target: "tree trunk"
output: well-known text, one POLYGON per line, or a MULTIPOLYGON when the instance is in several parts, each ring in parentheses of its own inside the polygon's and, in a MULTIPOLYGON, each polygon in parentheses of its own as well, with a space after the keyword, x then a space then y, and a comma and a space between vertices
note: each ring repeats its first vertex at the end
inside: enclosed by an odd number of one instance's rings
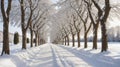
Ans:
POLYGON ((38 36, 36 32, 35 34, 35 41, 36 39, 35 46, 39 45, 38 44, 38 36))
POLYGON ((97 49, 97 33, 98 27, 94 26, 93 33, 93 49, 97 49))
POLYGON ((25 29, 25 12, 23 4, 24 4, 24 0, 21 0, 20 2, 21 14, 21 22, 22 34, 22 49, 26 49, 26 30, 28 29, 25 29))
POLYGON ((66 44, 66 36, 65 38, 65 46, 66 44))
POLYGON ((0 1, 1 3, 0 4, 1 8, 0 6, 3 20, 3 45, 2 54, 1 55, 3 55, 3 53, 10 55, 8 54, 10 54, 9 45, 9 17, 11 9, 11 6, 12 0, 7 0, 7 3, 5 4, 6 1, 2 0, 0 1), (6 6, 6 4, 7 4, 7 5, 6 6))
POLYGON ((26 49, 26 30, 22 30, 22 49, 26 49))
POLYGON ((106 51, 107 51, 108 47, 107 38, 106 28, 106 24, 105 24, 109 15, 111 7, 110 8, 110 4, 109 0, 105 0, 105 5, 104 12, 97 3, 93 0, 92 1, 97 9, 98 9, 98 19, 99 17, 98 21, 100 21, 101 27, 102 41, 102 48, 101 52, 106 51))
POLYGON ((76 35, 72 34, 72 37, 73 47, 75 47, 75 40, 74 36, 76 35))
POLYGON ((80 32, 77 32, 77 36, 78 44, 78 49, 80 46, 80 32))
POLYGON ((101 52, 106 51, 107 51, 108 47, 107 38, 106 27, 105 23, 101 22, 101 26, 102 38, 102 48, 101 52))
POLYGON ((31 46, 29 47, 33 47, 33 32, 34 31, 30 30, 31 34, 31 46))
POLYGON ((84 39, 84 48, 87 48, 87 34, 85 32, 84 39))
POLYGON ((69 36, 67 36, 67 37, 68 47, 69 45, 69 36))
POLYGON ((100 21, 101 21, 101 26, 102 38, 102 48, 101 52, 106 51, 107 51, 108 47, 107 37, 106 28, 106 22, 110 12, 111 7, 110 4, 109 0, 105 0, 105 6, 106 4, 105 8, 106 6, 105 11, 105 13, 103 17, 100 21))
MULTIPOLYGON (((40 45, 40 36, 38 34, 38 45, 40 45)), ((43 43, 42 42, 42 44, 43 44, 43 43)))
POLYGON ((4 19, 3 30, 3 45, 2 54, 0 55, 3 55, 4 51, 6 55, 7 53, 9 55, 10 54, 9 47, 9 23, 5 20, 4 19))

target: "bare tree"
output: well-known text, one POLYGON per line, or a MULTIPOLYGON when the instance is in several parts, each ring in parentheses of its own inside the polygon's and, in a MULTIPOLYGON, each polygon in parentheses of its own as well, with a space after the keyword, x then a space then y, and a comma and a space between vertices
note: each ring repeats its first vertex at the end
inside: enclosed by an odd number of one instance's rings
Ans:
MULTIPOLYGON (((99 22, 94 20, 97 20, 95 19, 94 18, 91 11, 93 10, 91 9, 92 7, 91 8, 92 4, 90 1, 91 0, 88 1, 84 0, 84 1, 87 5, 87 7, 89 15, 91 22, 93 25, 93 49, 97 49, 97 35, 99 24, 99 22)), ((95 16, 95 15, 94 14, 94 16, 95 16)))
POLYGON ((76 30, 77 34, 78 47, 80 47, 80 33, 82 29, 82 26, 81 21, 76 20, 79 18, 76 19, 76 17, 74 15, 73 20, 74 26, 76 30))
POLYGON ((98 11, 98 17, 97 21, 100 22, 101 26, 102 42, 102 47, 101 52, 106 51, 107 51, 108 47, 107 39, 106 26, 106 22, 110 12, 110 8, 111 9, 109 0, 105 0, 104 3, 104 8, 101 8, 99 4, 100 3, 98 3, 94 0, 91 1, 95 4, 94 5, 98 11))
POLYGON ((82 0, 80 5, 82 6, 79 6, 78 4, 78 8, 75 8, 71 3, 71 8, 76 12, 79 18, 83 24, 84 30, 84 42, 85 40, 84 44, 84 48, 87 48, 87 36, 90 29, 92 25, 92 23, 88 21, 88 17, 89 19, 88 14, 88 13, 85 8, 85 4, 84 6, 82 0), (89 23, 89 27, 88 25, 89 23))
POLYGON ((26 6, 27 4, 26 5, 24 0, 22 0, 18 1, 20 2, 21 12, 21 21, 22 35, 22 49, 26 49, 26 34, 27 30, 32 22, 31 20, 33 15, 33 13, 37 7, 39 2, 39 0, 37 0, 37 6, 35 2, 34 4, 32 0, 28 0, 28 6, 26 6), (26 9, 30 8, 28 9, 30 9, 29 12, 28 20, 26 22, 25 17, 26 9))
POLYGON ((74 25, 71 23, 70 22, 69 26, 72 37, 72 43, 73 45, 71 46, 75 47, 75 37, 76 31, 74 29, 74 25))
POLYGON ((9 45, 9 17, 11 9, 11 6, 12 0, 7 0, 7 6, 5 4, 5 0, 1 0, 1 9, 3 20, 3 45, 2 54, 0 55, 3 55, 3 53, 8 54, 10 54, 9 45), (6 8, 4 7, 6 6, 6 8))

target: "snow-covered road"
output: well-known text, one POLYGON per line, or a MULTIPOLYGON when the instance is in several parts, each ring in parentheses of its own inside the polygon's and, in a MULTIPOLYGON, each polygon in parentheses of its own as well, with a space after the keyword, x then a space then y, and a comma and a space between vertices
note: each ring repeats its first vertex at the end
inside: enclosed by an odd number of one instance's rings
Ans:
POLYGON ((0 67, 120 67, 120 63, 119 65, 120 59, 120 51, 116 48, 119 47, 120 47, 119 45, 113 45, 113 46, 111 45, 110 47, 111 51, 109 50, 108 52, 102 53, 98 52, 100 51, 100 49, 96 50, 91 50, 90 48, 86 49, 73 47, 60 45, 50 44, 52 43, 48 43, 37 47, 29 48, 26 50, 21 50, 21 49, 20 45, 11 45, 11 55, 9 56, 5 55, 0 57, 0 67))
MULTIPOLYGON (((64 49, 61 47, 54 45, 50 45, 51 47, 51 51, 52 49, 53 56, 55 56, 55 58, 57 61, 58 67, 90 67, 90 65, 88 64, 80 58, 77 57, 69 51, 65 49, 64 49)), ((56 66, 55 65, 55 67, 56 67, 56 66)))
POLYGON ((88 64, 80 58, 76 57, 75 55, 68 51, 67 50, 55 45, 51 44, 45 44, 45 45, 38 47, 40 48, 32 49, 30 51, 30 49, 25 52, 23 51, 24 52, 20 52, 16 54, 15 54, 18 58, 15 58, 11 60, 15 62, 19 58, 19 62, 15 63, 15 65, 19 64, 18 65, 17 67, 23 65, 27 67, 90 67, 90 65, 88 64))

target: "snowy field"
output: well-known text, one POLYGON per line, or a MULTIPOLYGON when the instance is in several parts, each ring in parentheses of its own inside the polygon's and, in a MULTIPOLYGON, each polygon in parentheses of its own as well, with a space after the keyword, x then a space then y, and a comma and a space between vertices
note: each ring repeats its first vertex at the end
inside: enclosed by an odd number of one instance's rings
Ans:
MULTIPOLYGON (((28 49, 26 50, 21 50, 21 46, 20 44, 18 45, 12 45, 11 43, 10 47, 11 51, 11 55, 10 56, 4 55, 5 56, 0 56, 0 67, 120 67, 120 43, 109 43, 109 50, 106 52, 101 53, 100 51, 101 45, 100 47, 100 43, 98 43, 99 48, 97 49, 99 50, 94 50, 90 49, 92 48, 92 43, 88 43, 88 47, 87 49, 83 49, 83 43, 81 43, 81 48, 77 48, 77 44, 76 43, 76 47, 70 47, 73 45, 67 46, 60 45, 56 45, 49 43, 45 44, 44 44, 40 46, 31 48, 29 46, 31 45, 27 45, 28 49)), ((0 45, 0 54, 2 49, 1 50, 2 45, 0 45)))

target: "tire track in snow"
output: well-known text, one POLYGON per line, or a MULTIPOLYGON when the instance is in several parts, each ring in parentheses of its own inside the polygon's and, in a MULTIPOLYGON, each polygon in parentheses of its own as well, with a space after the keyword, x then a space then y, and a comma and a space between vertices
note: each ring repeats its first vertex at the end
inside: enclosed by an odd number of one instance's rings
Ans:
MULTIPOLYGON (((54 49, 57 48, 53 45, 51 45, 51 49, 53 54, 53 57, 56 58, 55 62, 56 60, 57 64, 59 64, 59 67, 73 67, 71 66, 70 65, 65 59, 63 55, 62 57, 57 50, 58 49, 54 49)), ((57 65, 57 67, 58 67, 58 66, 57 65)))
MULTIPOLYGON (((76 56, 72 53, 66 49, 64 49, 59 46, 53 45, 54 47, 54 49, 60 58, 64 60, 63 61, 69 65, 70 66, 63 66, 66 67, 92 67, 90 65, 78 57, 76 56)), ((61 62, 62 62, 62 61, 61 60, 61 62)))

